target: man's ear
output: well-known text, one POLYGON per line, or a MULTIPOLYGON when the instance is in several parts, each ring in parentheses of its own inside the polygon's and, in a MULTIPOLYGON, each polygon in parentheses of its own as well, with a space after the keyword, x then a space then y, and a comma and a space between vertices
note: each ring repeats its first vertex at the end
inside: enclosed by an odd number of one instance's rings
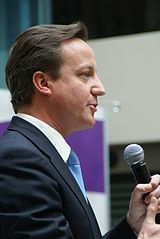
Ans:
POLYGON ((33 74, 33 78, 32 78, 35 90, 36 91, 40 94, 44 95, 49 96, 51 95, 51 91, 49 81, 50 83, 50 76, 48 74, 41 71, 37 71, 33 74))

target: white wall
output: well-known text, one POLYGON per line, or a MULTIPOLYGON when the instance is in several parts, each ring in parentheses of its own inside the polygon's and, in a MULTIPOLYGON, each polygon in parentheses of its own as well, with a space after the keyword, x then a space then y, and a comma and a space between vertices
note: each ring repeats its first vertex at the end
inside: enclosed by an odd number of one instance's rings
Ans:
POLYGON ((13 107, 12 109, 12 104, 10 103, 11 99, 11 97, 9 91, 5 89, 0 89, 0 122, 2 122, 9 121, 12 117, 14 114, 13 107))
POLYGON ((109 38, 89 41, 89 43, 95 51, 97 63, 98 74, 105 86, 107 94, 104 98, 100 100, 100 105, 104 105, 107 106, 108 112, 108 118, 109 140, 110 144, 119 144, 133 142, 152 142, 160 140, 160 129, 159 125, 160 119, 160 105, 159 107, 160 99, 160 32, 152 32, 150 33, 140 34, 118 37, 109 38), (112 113, 111 101, 118 100, 121 104, 121 109, 118 114, 112 113))

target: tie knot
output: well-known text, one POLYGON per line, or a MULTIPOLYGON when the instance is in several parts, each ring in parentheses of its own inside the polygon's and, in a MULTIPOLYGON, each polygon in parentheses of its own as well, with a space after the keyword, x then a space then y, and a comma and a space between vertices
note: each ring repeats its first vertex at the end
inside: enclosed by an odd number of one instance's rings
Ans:
POLYGON ((74 151, 71 149, 69 157, 67 161, 67 164, 72 165, 80 165, 79 159, 78 158, 74 151))

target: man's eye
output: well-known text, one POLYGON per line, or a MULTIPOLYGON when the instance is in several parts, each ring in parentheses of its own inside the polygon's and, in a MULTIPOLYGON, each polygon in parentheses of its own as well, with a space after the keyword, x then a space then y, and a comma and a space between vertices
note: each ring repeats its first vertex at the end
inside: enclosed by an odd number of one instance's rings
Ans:
POLYGON ((90 76, 90 72, 83 72, 82 75, 86 77, 89 77, 90 76))

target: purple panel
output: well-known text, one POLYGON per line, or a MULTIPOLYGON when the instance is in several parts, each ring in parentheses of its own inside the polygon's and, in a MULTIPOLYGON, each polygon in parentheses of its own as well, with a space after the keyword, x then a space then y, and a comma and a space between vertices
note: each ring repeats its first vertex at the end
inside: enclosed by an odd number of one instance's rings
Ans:
POLYGON ((10 122, 3 122, 1 123, 0 124, 0 137, 1 137, 8 127, 9 123, 10 122))
POLYGON ((81 163, 85 187, 87 191, 104 192, 104 168, 103 147, 103 122, 99 121, 97 121, 94 127, 94 128, 74 133, 70 136, 67 139, 67 141, 72 148, 73 148, 77 155, 81 163))

